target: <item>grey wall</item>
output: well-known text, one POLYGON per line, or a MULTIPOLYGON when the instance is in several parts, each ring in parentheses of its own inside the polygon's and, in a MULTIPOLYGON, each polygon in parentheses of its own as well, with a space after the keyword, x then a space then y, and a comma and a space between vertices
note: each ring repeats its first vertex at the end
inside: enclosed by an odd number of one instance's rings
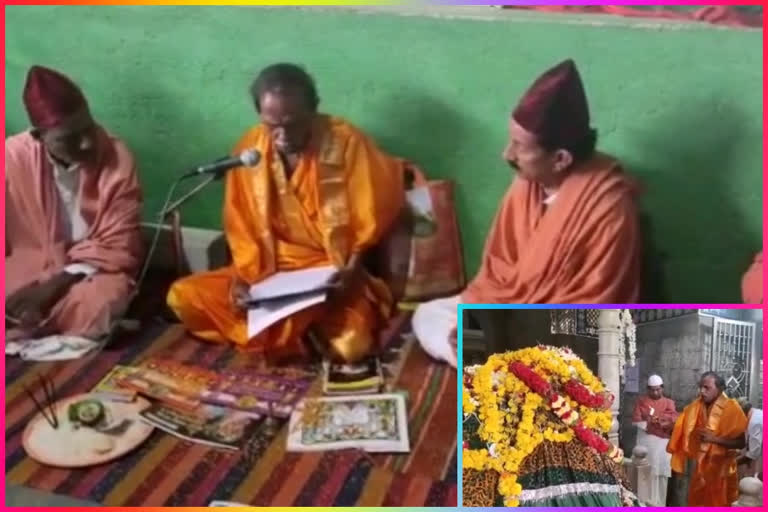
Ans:
POLYGON ((550 310, 539 309, 535 310, 475 310, 471 312, 483 331, 486 343, 486 357, 494 353, 524 348, 542 344, 560 347, 568 345, 578 356, 582 358, 590 369, 597 375, 597 353, 598 343, 596 339, 569 335, 551 333, 550 310))
MULTIPOLYGON (((698 314, 639 325, 637 329, 637 350, 636 357, 639 375, 639 393, 624 392, 622 396, 621 416, 620 423, 622 449, 630 455, 636 440, 636 430, 631 423, 631 413, 638 396, 643 394, 648 377, 653 374, 659 374, 664 381, 664 395, 674 400, 679 411, 696 397, 698 379, 706 365, 705 350, 701 341, 704 328, 700 323, 698 314)), ((711 341, 711 324, 708 335, 711 341)))

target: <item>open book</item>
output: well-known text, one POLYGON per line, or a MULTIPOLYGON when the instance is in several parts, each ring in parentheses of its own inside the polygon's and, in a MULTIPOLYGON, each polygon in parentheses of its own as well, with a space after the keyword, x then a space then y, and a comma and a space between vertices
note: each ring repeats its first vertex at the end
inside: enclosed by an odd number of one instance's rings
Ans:
POLYGON ((338 271, 335 266, 322 266, 302 270, 279 272, 251 286, 249 293, 250 297, 248 313, 248 338, 255 336, 276 322, 290 315, 319 303, 325 301, 329 289, 328 283, 338 271))

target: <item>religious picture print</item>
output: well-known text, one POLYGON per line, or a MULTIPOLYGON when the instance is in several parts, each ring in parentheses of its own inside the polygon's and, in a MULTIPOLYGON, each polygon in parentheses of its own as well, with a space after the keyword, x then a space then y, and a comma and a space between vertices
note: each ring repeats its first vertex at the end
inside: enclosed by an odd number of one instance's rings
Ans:
POLYGON ((372 452, 409 452, 409 443, 405 399, 402 394, 380 394, 348 397, 309 398, 300 404, 291 416, 288 440, 288 451, 313 451, 354 448, 372 452))

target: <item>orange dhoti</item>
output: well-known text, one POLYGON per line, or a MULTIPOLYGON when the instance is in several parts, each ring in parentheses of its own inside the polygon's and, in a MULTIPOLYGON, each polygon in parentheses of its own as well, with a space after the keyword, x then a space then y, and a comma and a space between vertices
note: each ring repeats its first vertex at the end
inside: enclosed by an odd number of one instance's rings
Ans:
POLYGON ((292 315, 249 339, 246 314, 232 303, 231 292, 233 279, 252 285, 275 273, 327 265, 343 266, 379 241, 400 213, 404 198, 402 162, 380 152, 367 137, 341 119, 319 116, 309 145, 289 179, 265 129, 261 125, 246 133, 234 152, 255 147, 263 156, 257 169, 231 171, 228 175, 224 211, 224 227, 234 263, 229 267, 184 278, 174 283, 168 295, 168 303, 189 331, 202 339, 218 342, 232 342, 241 348, 275 358, 304 354, 306 349, 301 339, 310 328, 335 356, 347 361, 359 360, 372 350, 375 334, 390 314, 393 299, 386 285, 360 269, 342 294, 292 315))
POLYGON ((301 339, 308 328, 313 327, 321 339, 326 340, 332 352, 347 361, 359 360, 374 348, 374 330, 389 313, 391 302, 389 291, 383 283, 367 276, 357 280, 340 300, 320 304, 301 311, 273 325, 253 338, 248 338, 246 313, 233 305, 230 298, 233 272, 231 267, 189 276, 174 283, 168 295, 168 303, 188 330, 197 336, 208 341, 223 342, 230 341, 247 350, 265 352, 271 357, 277 358, 305 353, 301 339))

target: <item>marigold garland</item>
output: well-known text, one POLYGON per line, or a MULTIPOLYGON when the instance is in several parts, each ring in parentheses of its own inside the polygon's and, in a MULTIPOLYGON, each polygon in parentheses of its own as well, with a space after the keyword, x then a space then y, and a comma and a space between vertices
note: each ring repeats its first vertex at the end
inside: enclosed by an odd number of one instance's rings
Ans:
POLYGON ((623 453, 600 435, 610 431, 613 420, 610 409, 614 397, 570 349, 540 346, 490 356, 485 365, 465 368, 462 403, 465 419, 474 413, 481 422, 476 435, 487 444, 483 449, 470 449, 466 441, 463 446, 463 465, 464 469, 494 470, 501 474, 497 489, 504 499, 505 506, 517 506, 522 489, 517 479, 520 464, 544 440, 555 442, 570 442, 576 437, 581 442, 617 461, 623 460, 623 453), (553 412, 559 421, 550 420, 548 411, 553 412))

